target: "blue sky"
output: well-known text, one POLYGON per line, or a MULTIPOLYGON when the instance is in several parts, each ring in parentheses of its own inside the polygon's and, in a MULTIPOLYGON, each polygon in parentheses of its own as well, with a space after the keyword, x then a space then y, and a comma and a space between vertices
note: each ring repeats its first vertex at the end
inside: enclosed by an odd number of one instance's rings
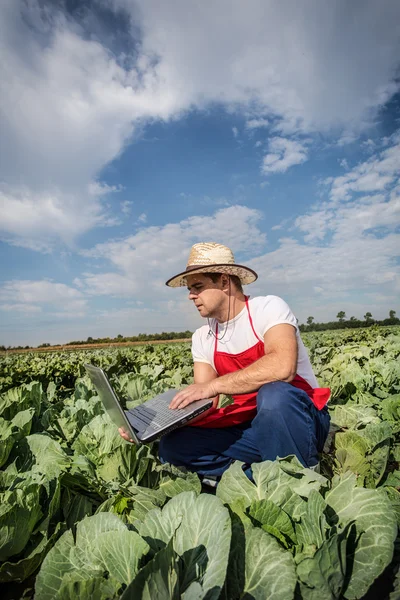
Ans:
POLYGON ((183 291, 166 288, 164 281, 184 269, 191 244, 200 241, 217 241, 231 246, 238 261, 257 270, 260 279, 246 289, 251 295, 276 294, 288 301, 301 323, 311 314, 318 320, 333 320, 339 310, 361 318, 368 310, 377 318, 384 318, 392 308, 400 314, 400 181, 399 3, 393 0, 334 3, 250 0, 245 4, 235 0, 218 0, 209 4, 178 0, 108 0, 74 1, 5 0, 0 7, 1 94, 0 99, 0 255, 0 345, 64 343, 73 339, 192 329, 202 324, 183 291))

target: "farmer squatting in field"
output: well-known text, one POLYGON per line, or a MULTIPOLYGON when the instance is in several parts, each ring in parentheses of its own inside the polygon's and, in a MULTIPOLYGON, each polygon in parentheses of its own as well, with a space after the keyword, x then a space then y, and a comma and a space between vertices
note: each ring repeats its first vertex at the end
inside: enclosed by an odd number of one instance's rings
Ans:
POLYGON ((322 449, 328 433, 330 420, 326 404, 330 395, 329 388, 319 388, 306 350, 300 336, 296 319, 289 307, 281 298, 271 295, 251 298, 243 293, 242 286, 254 282, 258 275, 250 268, 236 264, 231 249, 216 243, 198 243, 192 247, 186 269, 166 282, 171 287, 187 286, 190 298, 202 317, 207 319, 207 324, 196 330, 192 338, 192 352, 194 363, 194 383, 179 392, 171 402, 171 408, 182 408, 199 399, 213 398, 213 407, 186 426, 166 434, 159 442, 160 460, 184 467, 201 475, 219 477, 235 459, 244 462, 246 469, 253 463, 294 454, 306 466, 312 467, 318 464, 318 454, 322 449), (217 408, 220 394, 231 395, 235 402, 222 408, 217 408))

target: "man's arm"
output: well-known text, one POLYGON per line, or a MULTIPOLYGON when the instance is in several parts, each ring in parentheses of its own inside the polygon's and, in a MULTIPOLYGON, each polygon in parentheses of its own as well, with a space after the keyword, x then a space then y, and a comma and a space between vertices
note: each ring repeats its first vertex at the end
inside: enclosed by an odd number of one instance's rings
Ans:
POLYGON ((298 352, 296 334, 296 330, 292 325, 286 324, 281 324, 275 326, 268 330, 264 337, 264 341, 265 355, 247 368, 228 374, 217 379, 215 390, 220 394, 234 394, 249 393, 257 390, 266 383, 274 381, 283 381, 290 382, 296 376, 298 352))
MULTIPOLYGON (((217 378, 217 374, 210 364, 204 363, 194 362, 194 384, 202 384, 207 383, 217 378)), ((189 422, 192 424, 208 415, 209 413, 214 412, 217 407, 219 399, 218 395, 210 399, 214 400, 213 401, 213 406, 209 409, 205 411, 200 415, 189 422)), ((134 440, 130 438, 128 433, 122 428, 119 428, 119 432, 122 437, 127 441, 134 443, 134 440)), ((203 397, 206 398, 207 396, 203 397)))
MULTIPOLYGON (((213 380, 217 379, 217 373, 210 364, 205 363, 195 362, 194 365, 194 384, 199 384, 208 383, 213 380)), ((219 399, 219 395, 212 398, 213 402, 213 406, 209 409, 197 417, 191 420, 190 423, 193 424, 197 421, 204 418, 204 417, 212 412, 214 412, 217 407, 219 399)))
POLYGON ((274 381, 285 381, 290 382, 296 374, 298 351, 295 327, 289 324, 279 324, 268 330, 264 337, 265 355, 248 367, 214 379, 208 382, 196 383, 177 394, 171 403, 172 408, 182 408, 198 399, 219 394, 242 394, 256 391, 264 384, 274 381))

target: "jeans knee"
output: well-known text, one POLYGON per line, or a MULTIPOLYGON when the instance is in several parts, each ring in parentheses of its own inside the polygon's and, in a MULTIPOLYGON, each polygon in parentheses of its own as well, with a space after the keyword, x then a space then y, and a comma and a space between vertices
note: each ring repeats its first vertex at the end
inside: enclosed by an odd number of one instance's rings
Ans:
POLYGON ((289 383, 281 381, 266 383, 259 390, 257 396, 257 407, 258 411, 262 410, 275 411, 279 410, 280 412, 290 403, 292 387, 289 383))
POLYGON ((164 436, 159 440, 159 445, 158 452, 161 462, 164 462, 176 465, 180 460, 179 453, 176 448, 180 447, 176 444, 174 433, 176 432, 172 432, 164 436))

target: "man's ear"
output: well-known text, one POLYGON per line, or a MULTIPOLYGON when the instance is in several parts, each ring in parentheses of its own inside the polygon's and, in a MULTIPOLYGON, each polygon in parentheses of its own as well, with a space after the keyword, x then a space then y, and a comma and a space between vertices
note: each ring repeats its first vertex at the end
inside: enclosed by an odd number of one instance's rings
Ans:
POLYGON ((230 278, 226 276, 222 276, 221 279, 221 280, 223 291, 227 291, 230 282, 230 278))

